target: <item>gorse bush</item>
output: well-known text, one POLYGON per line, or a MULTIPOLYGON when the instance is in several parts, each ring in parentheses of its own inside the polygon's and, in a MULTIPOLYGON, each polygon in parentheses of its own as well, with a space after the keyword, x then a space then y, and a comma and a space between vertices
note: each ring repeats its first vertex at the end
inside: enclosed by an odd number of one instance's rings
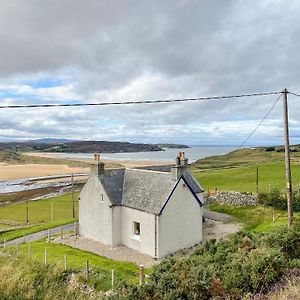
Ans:
POLYGON ((1 276, 0 285, 0 299, 78 299, 87 299, 88 297, 82 294, 79 289, 75 288, 69 287, 67 281, 70 272, 63 271, 62 269, 54 265, 52 266, 46 266, 36 262, 32 262, 24 257, 15 258, 2 256, 0 259, 0 272, 1 276))
MULTIPOLYGON (((269 193, 259 193, 258 196, 258 203, 262 205, 274 207, 276 209, 283 210, 287 210, 287 201, 286 194, 281 193, 278 189, 274 189, 269 193)), ((294 211, 300 211, 300 195, 298 192, 294 192, 293 195, 293 207, 294 211)))
POLYGON ((165 258, 161 263, 154 267, 153 273, 148 284, 140 287, 120 286, 118 293, 110 297, 113 299, 226 299, 239 299, 257 293, 267 292, 270 287, 280 279, 289 266, 300 266, 300 225, 296 224, 290 230, 284 227, 276 229, 270 233, 257 235, 247 232, 241 232, 234 235, 228 240, 217 242, 212 240, 197 248, 190 254, 182 258, 165 258))

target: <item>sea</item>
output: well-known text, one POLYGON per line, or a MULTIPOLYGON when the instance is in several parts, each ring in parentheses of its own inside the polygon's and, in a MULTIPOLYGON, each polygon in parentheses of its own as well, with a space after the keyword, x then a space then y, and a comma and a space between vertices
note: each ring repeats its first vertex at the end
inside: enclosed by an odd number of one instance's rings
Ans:
MULTIPOLYGON (((186 156, 189 160, 189 162, 194 162, 199 159, 215 155, 220 155, 225 154, 237 148, 234 146, 223 145, 221 146, 217 146, 190 146, 190 148, 181 148, 183 149, 175 148, 164 148, 164 151, 139 152, 123 153, 100 153, 102 159, 114 160, 118 161, 127 160, 154 161, 159 162, 165 162, 169 163, 174 161, 180 151, 184 151, 186 156)), ((59 157, 65 158, 72 159, 87 159, 93 157, 93 153, 60 153, 59 157)))

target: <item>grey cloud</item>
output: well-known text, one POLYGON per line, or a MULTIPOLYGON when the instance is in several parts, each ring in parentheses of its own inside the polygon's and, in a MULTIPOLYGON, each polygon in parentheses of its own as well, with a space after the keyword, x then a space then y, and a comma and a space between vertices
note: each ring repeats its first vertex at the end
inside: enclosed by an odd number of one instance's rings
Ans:
MULTIPOLYGON (((300 6, 296 1, 195 1, 143 1, 49 0, 1 1, 0 16, 0 76, 7 82, 16 78, 33 78, 39 74, 49 74, 55 76, 71 69, 75 95, 82 101, 91 101, 122 100, 173 98, 231 94, 280 90, 286 87, 295 91, 300 90, 300 85, 298 81, 300 64, 298 56, 300 46, 298 14, 300 6), (123 90, 137 82, 128 92, 123 90), (145 84, 140 83, 144 77, 145 84)), ((10 127, 22 132, 37 134, 74 135, 73 138, 90 136, 115 138, 144 139, 166 138, 176 132, 169 127, 191 125, 206 127, 213 121, 225 122, 254 120, 258 122, 273 103, 276 97, 263 97, 236 101, 205 102, 168 105, 114 107, 76 112, 72 110, 55 113, 49 111, 44 115, 45 123, 37 127, 39 122, 38 112, 18 116, 16 123, 6 119, 1 128, 10 127), (111 130, 98 130, 104 126, 105 117, 111 119, 115 125, 111 125, 111 130), (31 117, 35 119, 34 125, 27 125, 20 120, 31 117), (51 121, 54 127, 49 129, 46 121, 51 121), (160 128, 159 132, 148 128, 160 128)), ((290 118, 298 122, 299 102, 290 100, 290 118)), ((281 103, 270 116, 279 121, 277 128, 281 130, 281 103)), ((199 129, 190 133, 180 132, 189 141, 193 141, 193 136, 205 134, 199 129)), ((296 125, 291 127, 292 134, 298 130, 296 125)), ((228 139, 223 132, 223 140, 228 139)), ((218 125, 216 131, 223 126, 218 125)), ((27 102, 21 99, 16 101, 27 102)))

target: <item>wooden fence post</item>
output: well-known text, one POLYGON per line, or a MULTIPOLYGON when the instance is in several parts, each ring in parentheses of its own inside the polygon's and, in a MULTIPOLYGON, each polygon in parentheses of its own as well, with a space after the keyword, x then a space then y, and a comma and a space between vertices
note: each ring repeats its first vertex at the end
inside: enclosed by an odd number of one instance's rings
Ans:
POLYGON ((114 289, 115 281, 115 272, 112 268, 111 273, 111 279, 112 289, 114 289))
POLYGON ((54 215, 53 202, 50 203, 51 207, 51 222, 55 221, 54 220, 54 215))
POLYGON ((64 239, 64 230, 62 226, 61 229, 61 239, 64 239))
POLYGON ((31 247, 29 243, 28 245, 28 256, 30 259, 31 255, 31 247))
POLYGON ((51 238, 50 229, 48 229, 48 243, 50 243, 51 238))
POLYGON ((46 248, 45 250, 44 257, 44 262, 46 266, 48 263, 48 252, 46 248))
POLYGON ((140 285, 143 285, 144 283, 144 277, 145 279, 144 270, 144 265, 140 265, 140 285))
POLYGON ((64 258, 64 269, 67 270, 67 256, 65 253, 64 258))
POLYGON ((86 274, 87 280, 89 277, 90 267, 89 262, 90 261, 86 261, 86 274))
POLYGON ((74 222, 74 238, 75 240, 77 236, 76 232, 77 234, 76 227, 76 222, 74 222))

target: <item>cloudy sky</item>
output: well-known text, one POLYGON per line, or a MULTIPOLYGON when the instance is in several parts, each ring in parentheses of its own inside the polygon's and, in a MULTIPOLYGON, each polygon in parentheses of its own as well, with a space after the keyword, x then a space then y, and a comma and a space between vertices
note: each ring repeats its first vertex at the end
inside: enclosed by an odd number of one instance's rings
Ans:
MULTIPOLYGON (((196 1, 180 0, 175 1, 77 0, 0 0, 0 100, 2 105, 20 104, 71 103, 166 99, 276 91, 286 89, 300 93, 300 1, 270 1, 216 0, 196 1)), ((49 137, 79 139, 115 140, 137 142, 168 142, 194 144, 222 144, 239 145, 257 125, 277 98, 272 96, 235 100, 200 102, 83 108, 60 108, 21 110, 0 109, 0 140, 25 139, 49 137)), ((283 144, 282 114, 282 102, 278 103, 269 117, 247 144, 283 144)), ((289 96, 291 143, 300 143, 300 98, 289 96)))

